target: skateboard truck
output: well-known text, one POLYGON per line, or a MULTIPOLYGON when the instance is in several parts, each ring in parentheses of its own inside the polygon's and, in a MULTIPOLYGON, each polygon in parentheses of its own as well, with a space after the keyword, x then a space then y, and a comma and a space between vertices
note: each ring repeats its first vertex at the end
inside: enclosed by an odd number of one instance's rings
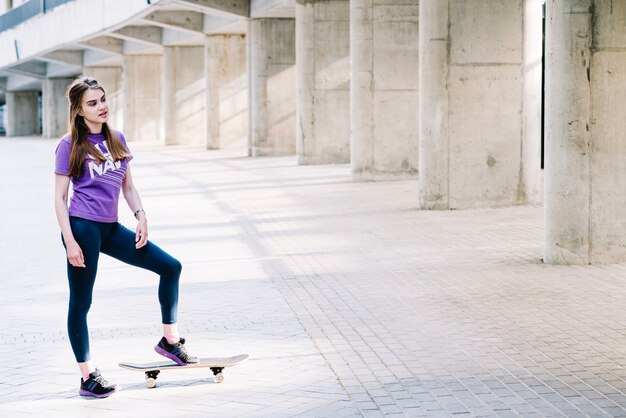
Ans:
POLYGON ((153 371, 149 371, 145 372, 146 385, 148 388, 152 388, 156 387, 156 381, 157 377, 160 372, 160 370, 151 370, 153 371))
POLYGON ((215 381, 217 383, 223 383, 224 379, 225 379, 223 373, 222 374, 223 368, 224 367, 212 367, 211 370, 213 372, 215 381))

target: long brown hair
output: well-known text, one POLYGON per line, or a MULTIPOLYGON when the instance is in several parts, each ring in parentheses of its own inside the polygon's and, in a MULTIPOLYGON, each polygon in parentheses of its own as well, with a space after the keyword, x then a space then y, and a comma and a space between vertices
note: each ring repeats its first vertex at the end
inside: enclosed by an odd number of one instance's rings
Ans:
MULTIPOLYGON (((88 141, 87 136, 89 129, 85 121, 83 116, 79 115, 81 108, 83 95, 89 89, 97 89, 105 93, 104 88, 98 84, 96 80, 91 77, 81 75, 70 84, 67 89, 66 94, 69 101, 69 118, 68 122, 71 139, 71 147, 68 176, 75 176, 80 177, 83 173, 83 165, 85 159, 88 154, 97 160, 100 164, 106 162, 104 155, 93 145, 88 141)), ((102 132, 107 143, 107 147, 112 157, 115 162, 132 156, 125 147, 120 138, 113 134, 106 121, 102 127, 102 132)))

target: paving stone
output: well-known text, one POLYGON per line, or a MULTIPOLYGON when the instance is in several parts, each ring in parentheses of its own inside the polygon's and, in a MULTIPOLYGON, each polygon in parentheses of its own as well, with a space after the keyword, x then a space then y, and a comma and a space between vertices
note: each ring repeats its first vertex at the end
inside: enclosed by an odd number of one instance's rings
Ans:
MULTIPOLYGON (((160 335, 156 277, 103 256, 90 315, 93 355, 106 376, 122 385, 123 391, 104 401, 89 401, 77 396, 77 373, 65 331, 67 296, 64 256, 51 203, 52 199, 52 157, 57 141, 37 138, 0 138, 0 156, 12 155, 0 165, 2 194, 11 198, 0 213, 4 227, 0 241, 0 276, 4 291, 0 293, 0 354, 22 353, 11 366, 0 366, 0 416, 25 416, 126 416, 135 411, 157 416, 393 416, 617 416, 626 414, 626 263, 603 266, 543 266, 543 210, 539 205, 457 211, 418 211, 417 180, 353 183, 348 165, 298 166, 293 157, 247 159, 237 150, 207 151, 192 147, 162 147, 131 143, 133 174, 150 218, 150 238, 183 261, 179 322, 193 352, 213 354, 251 353, 251 361, 227 371, 226 383, 216 386, 205 372, 187 370, 161 374, 158 388, 146 390, 141 376, 116 367, 121 360, 148 361, 159 357, 151 349, 160 335), (41 390, 41 381, 55 381, 55 388, 41 390), (15 182, 16 173, 30 173, 15 182)), ((122 203, 120 221, 132 227, 134 220, 122 203)))

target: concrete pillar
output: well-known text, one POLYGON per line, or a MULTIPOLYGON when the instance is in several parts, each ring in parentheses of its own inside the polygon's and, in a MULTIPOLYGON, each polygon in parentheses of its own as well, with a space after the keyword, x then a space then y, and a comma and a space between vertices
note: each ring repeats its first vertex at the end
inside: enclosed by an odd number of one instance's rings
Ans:
POLYGON ((122 87, 124 99, 124 135, 130 141, 163 142, 163 136, 161 100, 162 94, 162 57, 158 55, 125 55, 122 79, 122 87))
POLYGON ((205 53, 206 62, 205 66, 207 87, 206 91, 207 149, 218 149, 236 146, 238 147, 247 148, 248 125, 248 94, 246 40, 244 35, 212 35, 207 38, 205 53))
POLYGON ((348 0, 298 0, 296 6, 297 94, 297 147, 298 163, 305 164, 347 163, 350 158, 350 8, 348 0))
POLYGON ((205 55, 204 46, 181 46, 177 47, 164 47, 163 62, 162 114, 164 126, 164 139, 166 145, 183 144, 188 145, 192 144, 206 146, 206 98, 205 55))
POLYGON ((249 147, 251 156, 295 155, 296 146, 295 142, 296 130, 295 98, 296 94, 295 75, 296 54, 295 39, 295 19, 262 18, 249 20, 249 42, 250 130, 249 147))
POLYGON ((40 127, 39 108, 39 91, 6 91, 6 103, 7 119, 6 134, 8 137, 15 136, 24 136, 33 135, 41 133, 40 127))
POLYGON ((124 123, 124 105, 122 83, 122 67, 84 67, 84 73, 96 79, 105 90, 109 104, 109 126, 114 129, 121 131, 126 135, 124 123))
POLYGON ((543 4, 543 0, 524 0, 523 31, 523 86, 522 139, 522 148, 521 183, 520 198, 532 203, 541 203, 543 199, 543 172, 541 168, 542 138, 542 78, 543 4))
POLYGON ((626 205, 626 187, 622 180, 626 175, 626 142, 623 135, 626 130, 626 107, 623 102, 626 95, 626 3, 606 0, 554 0, 547 3, 546 64, 546 116, 545 179, 545 262, 556 264, 581 264, 618 262, 626 260, 626 235, 623 212, 626 205))
POLYGON ((520 191, 522 84, 522 0, 507 0, 495 2, 422 0, 420 4, 420 72, 419 76, 420 146, 419 170, 420 206, 425 209, 447 209, 497 206, 515 204, 523 201, 520 191))
POLYGON ((44 137, 58 138, 68 132, 68 102, 65 96, 66 89, 73 80, 72 78, 49 78, 42 81, 42 129, 44 137))
POLYGON ((351 168, 355 180, 370 180, 383 179, 393 176, 418 174, 418 130, 418 19, 419 7, 417 1, 390 0, 380 4, 373 0, 350 1, 350 48, 352 71, 350 88, 351 100, 351 168))
POLYGON ((3 14, 7 13, 10 9, 11 11, 12 4, 11 0, 0 0, 0 15, 3 14))

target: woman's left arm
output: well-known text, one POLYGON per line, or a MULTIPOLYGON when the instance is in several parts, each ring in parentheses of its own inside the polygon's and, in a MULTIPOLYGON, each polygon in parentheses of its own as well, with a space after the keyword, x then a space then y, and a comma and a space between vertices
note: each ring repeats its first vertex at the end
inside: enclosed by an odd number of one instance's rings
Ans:
POLYGON ((138 222, 136 230, 136 248, 139 249, 147 244, 148 238, 147 218, 143 208, 139 194, 133 183, 130 167, 130 164, 127 168, 124 180, 122 184, 122 189, 123 195, 130 208, 136 215, 138 222))

